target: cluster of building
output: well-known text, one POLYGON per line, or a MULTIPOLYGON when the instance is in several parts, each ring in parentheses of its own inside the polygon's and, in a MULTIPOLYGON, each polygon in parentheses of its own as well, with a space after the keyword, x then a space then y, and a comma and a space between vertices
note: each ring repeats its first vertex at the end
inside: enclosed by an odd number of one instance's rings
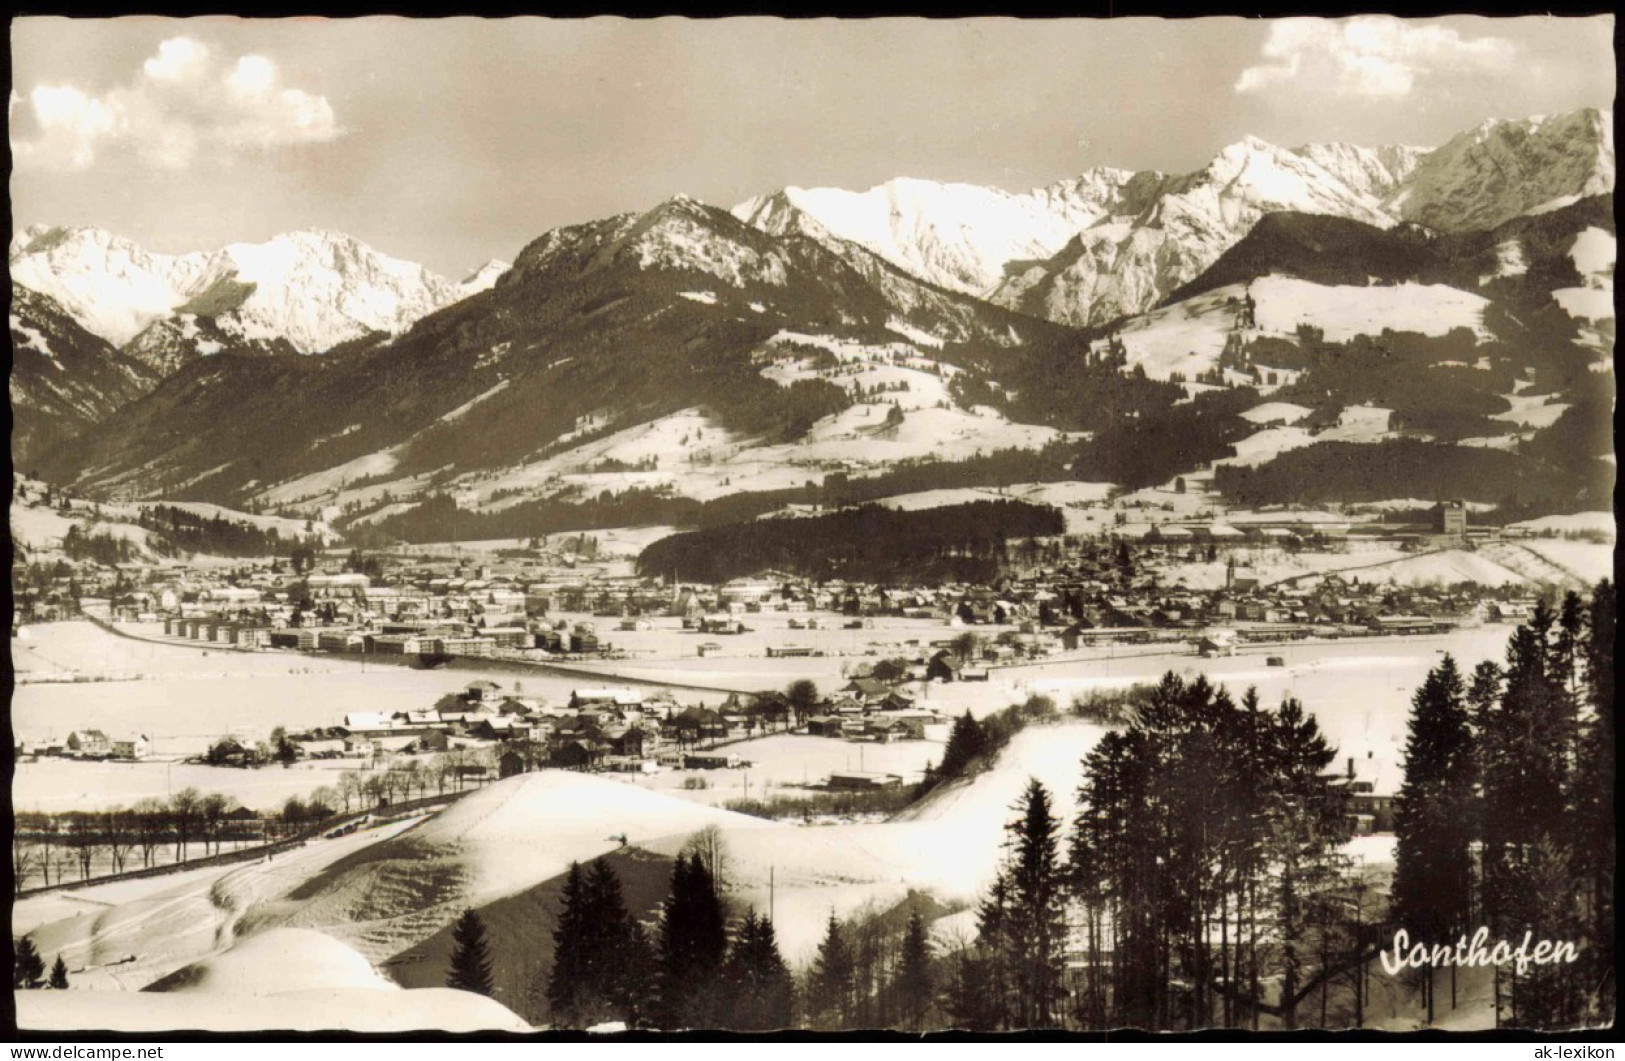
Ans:
POLYGON ((481 566, 454 578, 403 569, 382 586, 366 575, 346 572, 314 573, 298 578, 261 571, 199 588, 153 587, 114 598, 83 598, 82 611, 95 619, 161 621, 166 636, 244 649, 276 649, 404 657, 433 664, 457 657, 525 659, 607 659, 623 655, 598 629, 602 621, 623 632, 643 631, 675 618, 682 630, 701 635, 692 650, 700 656, 724 654, 721 638, 750 631, 753 617, 780 614, 788 636, 765 649, 772 656, 818 655, 820 651, 795 639, 795 631, 843 626, 864 629, 883 616, 928 620, 949 627, 998 627, 972 657, 935 661, 926 677, 949 681, 980 678, 982 667, 1108 643, 1185 642, 1211 654, 1226 647, 1212 644, 1214 631, 1231 630, 1234 642, 1285 641, 1303 637, 1442 632, 1467 622, 1522 619, 1536 599, 1525 591, 1466 585, 1404 586, 1360 581, 1357 573, 1264 584, 1256 573, 1231 561, 1222 588, 1201 591, 1163 584, 1151 564, 1129 571, 1097 562, 1044 566, 992 586, 894 587, 842 582, 816 583, 786 575, 737 580, 718 586, 671 585, 634 577, 560 583, 521 580, 514 571, 481 566))
POLYGON ((17 758, 58 758, 97 761, 138 761, 146 758, 152 753, 152 742, 146 735, 132 734, 110 737, 103 731, 95 728, 71 731, 63 741, 53 738, 42 740, 17 740, 14 751, 17 758))
POLYGON ((1333 548, 1343 551, 1395 547, 1411 550, 1460 548, 1498 538, 1504 533, 1500 528, 1470 526, 1468 504, 1458 500, 1437 504, 1428 518, 1398 522, 1357 521, 1335 513, 1307 511, 1238 513, 1224 520, 1171 521, 1118 527, 1117 534, 1144 545, 1174 548, 1209 546, 1221 549, 1243 546, 1271 545, 1286 548, 1333 548))
MULTIPOLYGON (((1214 630, 1233 629, 1235 641, 1276 641, 1301 637, 1436 632, 1481 619, 1520 618, 1534 602, 1524 591, 1470 585, 1402 588, 1360 580, 1358 574, 1316 576, 1313 585, 1262 581, 1236 547, 1360 549, 1366 541, 1424 547, 1467 544, 1481 531, 1468 525, 1466 505, 1446 504, 1428 526, 1353 523, 1327 514, 1238 514, 1229 523, 1149 524, 1137 540, 1122 526, 1116 550, 1081 541, 992 585, 898 586, 811 580, 771 573, 715 585, 676 585, 652 578, 592 576, 560 568, 539 552, 520 550, 479 561, 382 556, 367 565, 379 578, 352 569, 294 571, 284 561, 207 569, 88 566, 74 576, 77 612, 100 620, 161 623, 167 636, 245 649, 284 649, 421 658, 606 659, 622 655, 599 628, 636 633, 665 618, 698 635, 694 655, 727 655, 726 638, 764 626, 790 631, 765 649, 775 656, 817 655, 794 634, 839 623, 860 628, 881 615, 931 621, 954 627, 1001 627, 972 658, 939 662, 932 676, 946 681, 978 677, 978 667, 1111 642, 1186 642, 1211 653, 1224 646, 1206 644, 1214 630), (1162 577, 1183 559, 1231 557, 1223 587, 1197 590, 1162 577), (768 625, 752 618, 772 614, 788 618, 768 625)), ((54 592, 34 599, 33 608, 53 608, 54 592)))
MULTIPOLYGON (((746 765, 736 756, 721 749, 728 743, 795 726, 798 721, 788 703, 735 694, 717 708, 679 705, 669 692, 617 688, 575 689, 567 703, 550 704, 482 678, 424 710, 346 714, 341 724, 287 736, 297 758, 376 758, 472 749, 496 749, 500 776, 540 768, 653 772, 663 768, 705 769, 746 765)), ((799 728, 807 734, 881 743, 903 740, 946 740, 948 722, 887 683, 861 678, 821 702, 799 728)))

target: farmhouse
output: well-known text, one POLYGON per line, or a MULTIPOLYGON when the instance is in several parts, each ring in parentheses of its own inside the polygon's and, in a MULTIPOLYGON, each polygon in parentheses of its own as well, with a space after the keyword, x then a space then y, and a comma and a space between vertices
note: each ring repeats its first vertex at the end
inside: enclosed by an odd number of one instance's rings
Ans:
POLYGON ((136 735, 129 738, 114 739, 110 745, 110 757, 114 759, 129 760, 138 760, 146 758, 151 752, 151 741, 144 735, 136 735))
POLYGON ((902 777, 895 774, 876 772, 851 771, 830 774, 828 786, 833 789, 858 790, 886 789, 899 787, 902 783, 902 777))
POLYGON ((111 754, 111 742, 105 733, 99 730, 92 729, 75 731, 69 734, 66 743, 68 756, 83 758, 95 758, 106 757, 111 754))

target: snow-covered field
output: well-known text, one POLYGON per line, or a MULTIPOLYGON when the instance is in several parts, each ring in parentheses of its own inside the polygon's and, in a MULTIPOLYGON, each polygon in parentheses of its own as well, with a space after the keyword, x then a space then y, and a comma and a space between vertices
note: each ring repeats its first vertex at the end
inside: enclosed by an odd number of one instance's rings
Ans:
POLYGON ((1125 325, 1119 334, 1133 364, 1143 365, 1148 375, 1164 379, 1177 370, 1188 379, 1213 368, 1228 339, 1237 333, 1232 299, 1240 300, 1249 290, 1256 304, 1256 328, 1242 334, 1293 337, 1301 323, 1321 329, 1328 341, 1342 342, 1360 334, 1375 335, 1386 329, 1440 336, 1459 326, 1481 333, 1485 298, 1444 285, 1345 286, 1317 284, 1291 277, 1271 275, 1256 279, 1250 286, 1231 284, 1144 314, 1125 325))
POLYGON ((37 991, 17 993, 17 1025, 30 1030, 70 1033, 90 1028, 119 1032, 182 1030, 234 1033, 271 1029, 294 1032, 341 1031, 378 1034, 421 1032, 469 1033, 490 1031, 520 1033, 532 1030, 526 1023, 501 1004, 478 994, 448 989, 387 990, 346 988, 250 995, 221 993, 164 995, 37 991))
MULTIPOLYGON (((528 1026, 503 1006, 481 996, 447 989, 401 990, 359 953, 330 936, 309 930, 285 929, 239 937, 236 922, 243 911, 295 889, 311 872, 388 838, 403 827, 396 825, 314 844, 267 863, 202 871, 96 889, 105 903, 33 929, 35 940, 47 955, 64 957, 74 990, 18 992, 18 1025, 31 1029, 73 1031, 88 1028, 140 1031, 179 1029, 234 1031, 258 1029, 389 1031, 526 1031, 528 1026), (145 893, 114 901, 110 888, 142 885, 145 893)), ((26 925, 37 899, 17 904, 26 925)), ((82 906, 95 902, 75 893, 82 906)))
POLYGON ((413 945, 455 920, 462 910, 518 892, 564 873, 572 861, 587 861, 627 843, 641 846, 671 835, 681 840, 712 823, 736 831, 771 827, 770 823, 597 776, 564 771, 544 771, 516 776, 471 793, 417 827, 372 847, 365 858, 330 864, 287 899, 260 904, 244 913, 240 927, 245 934, 277 927, 314 928, 343 941, 375 962, 413 945))
POLYGON ((1008 681, 1020 674, 1027 690, 1050 693, 1063 703, 1088 688, 1153 682, 1169 669, 1190 676, 1203 672, 1238 696, 1249 686, 1256 686, 1263 702, 1272 706, 1288 695, 1298 697, 1340 749, 1340 762, 1354 756, 1358 777, 1376 782, 1379 792, 1396 790, 1412 694, 1445 652, 1452 654, 1465 673, 1484 659, 1501 661, 1512 626, 1486 625, 1437 636, 1292 643, 1233 657, 1209 659, 1169 655, 1132 656, 1086 663, 1040 664, 1000 673, 1008 681), (1285 667, 1266 667, 1265 654, 1283 657, 1285 667))
POLYGON ((1571 258, 1576 268, 1588 283, 1611 282, 1617 259, 1617 244, 1615 235, 1593 225, 1578 234, 1570 252, 1571 258))
POLYGON ((13 504, 10 515, 10 526, 13 542, 32 553, 48 552, 61 548, 63 538, 71 527, 79 527, 80 531, 88 535, 118 538, 135 543, 139 554, 150 559, 155 555, 149 545, 147 529, 121 519, 92 516, 78 509, 69 515, 50 508, 13 504))
POLYGON ((1278 426, 1264 429, 1241 440, 1234 445, 1235 456, 1218 460, 1213 463, 1246 466, 1257 466, 1266 463, 1282 453, 1314 444, 1324 439, 1311 434, 1305 429, 1293 426, 1278 426))
MULTIPOLYGON (((30 933, 44 955, 62 955, 75 988, 94 992, 137 990, 225 947, 238 938, 242 915, 257 905, 278 899, 299 888, 318 873, 412 827, 416 819, 359 831, 340 838, 316 840, 264 862, 254 862, 109 885, 74 893, 84 908, 65 919, 41 924, 30 933)), ((19 900, 14 909, 14 924, 37 923, 36 904, 48 910, 62 901, 62 895, 19 900)))
POLYGON ((1517 573, 1483 556, 1463 550, 1448 550, 1440 552, 1405 558, 1384 566, 1359 572, 1362 581, 1378 581, 1406 585, 1437 583, 1448 584, 1470 582, 1488 586, 1523 584, 1525 579, 1517 573))
POLYGON ((1254 407, 1241 414, 1242 418, 1258 424, 1266 424, 1277 422, 1289 425, 1294 424, 1312 412, 1311 408, 1288 402, 1267 402, 1254 407))
POLYGON ((1081 533, 1089 520, 1079 511, 1103 504, 1116 487, 1108 483, 1065 482, 1017 484, 996 488, 966 488, 933 490, 897 495, 879 500, 877 504, 899 510, 914 511, 982 501, 1015 500, 1058 507, 1067 521, 1067 533, 1081 533))
POLYGON ((927 765, 940 761, 945 743, 939 740, 911 740, 883 744, 851 742, 840 739, 781 733, 725 745, 725 750, 753 764, 749 768, 736 770, 670 770, 651 776, 627 775, 617 779, 651 791, 663 792, 697 802, 720 806, 739 799, 802 798, 813 795, 832 772, 849 771, 887 772, 901 776, 907 785, 919 781, 927 765), (708 786, 703 789, 688 789, 683 786, 698 777, 708 786))
POLYGON ((1614 549, 1613 545, 1576 540, 1554 539, 1532 539, 1519 543, 1589 583, 1593 583, 1614 576, 1614 549))
POLYGON ((1553 290, 1552 294, 1554 298, 1571 317, 1593 322, 1612 319, 1615 313, 1612 291, 1586 287, 1571 287, 1553 290))
MULTIPOLYGON (((1250 571, 1264 584, 1295 578, 1355 568, 1371 568, 1371 572, 1360 571, 1361 581, 1381 581, 1384 568, 1371 566, 1402 560, 1407 554, 1397 549, 1368 549, 1354 552, 1316 553, 1296 553, 1277 548, 1235 549, 1230 554, 1239 569, 1250 571)), ((1182 584, 1190 590, 1215 590, 1225 587, 1227 561, 1174 563, 1166 568, 1162 578, 1170 585, 1182 584)))
POLYGON ((467 669, 429 671, 293 653, 224 651, 148 643, 119 637, 84 622, 33 625, 29 639, 11 642, 20 682, 13 695, 10 720, 19 739, 65 738, 74 729, 98 728, 115 738, 141 733, 154 740, 158 752, 196 753, 199 743, 232 733, 260 740, 279 724, 292 730, 339 724, 347 712, 425 709, 441 697, 483 676, 508 688, 521 681, 527 695, 562 700, 581 682, 551 675, 467 669), (31 682, 30 676, 65 674, 143 676, 142 680, 31 682))
POLYGON ((1239 299, 1242 293, 1241 285, 1232 285, 1202 294, 1174 305, 1154 310, 1129 322, 1119 334, 1132 364, 1143 365, 1147 374, 1153 378, 1166 379, 1173 372, 1182 372, 1188 379, 1212 369, 1227 339, 1234 331, 1235 310, 1230 306, 1230 299, 1239 299))
POLYGON ((1270 276, 1253 281, 1251 292, 1257 305, 1256 319, 1260 328, 1269 332, 1292 334, 1301 323, 1322 329, 1328 341, 1345 342, 1357 335, 1376 335, 1386 329, 1438 336, 1460 327, 1482 333, 1482 316, 1487 299, 1446 285, 1399 284, 1391 286, 1366 286, 1320 285, 1290 277, 1270 276))
POLYGON ((111 513, 124 509, 150 509, 160 507, 179 509, 208 519, 221 518, 232 522, 248 524, 263 530, 271 531, 285 538, 293 539, 316 536, 325 541, 336 539, 336 535, 325 522, 243 512, 204 502, 174 501, 156 501, 121 505, 105 506, 111 513))
MULTIPOLYGON (((164 798, 191 786, 202 793, 219 793, 254 810, 278 811, 291 796, 304 797, 319 787, 336 785, 339 771, 358 768, 361 760, 332 760, 250 770, 168 761, 118 762, 84 762, 61 759, 42 759, 15 763, 11 792, 15 811, 59 812, 129 806, 146 797, 164 798)), ((171 741, 159 747, 173 754, 201 751, 206 741, 171 741)))
POLYGON ((1338 424, 1326 430, 1316 437, 1318 441, 1336 441, 1358 443, 1376 443, 1390 437, 1390 425, 1392 410, 1374 406, 1349 406, 1341 410, 1338 424))
POLYGON ((1617 526, 1614 514, 1610 512, 1583 512, 1579 513, 1546 516, 1510 524, 1509 529, 1529 531, 1538 534, 1590 533, 1606 534, 1611 538, 1616 534, 1617 526))
POLYGON ((1528 427, 1539 428, 1551 426, 1569 406, 1565 403, 1551 402, 1548 395, 1528 395, 1513 393, 1504 396, 1512 407, 1505 412, 1490 415, 1490 419, 1507 421, 1528 427))

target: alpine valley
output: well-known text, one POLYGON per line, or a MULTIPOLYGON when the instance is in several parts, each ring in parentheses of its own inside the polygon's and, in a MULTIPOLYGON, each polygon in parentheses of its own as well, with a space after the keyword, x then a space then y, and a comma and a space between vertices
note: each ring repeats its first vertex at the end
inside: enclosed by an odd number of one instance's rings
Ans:
POLYGON ((194 255, 157 255, 95 228, 28 228, 11 243, 14 463, 99 501, 183 500, 324 521, 359 540, 443 541, 634 525, 699 526, 935 490, 1085 482, 1135 490, 1191 478, 1236 504, 1460 498, 1524 515, 1606 508, 1612 492, 1614 161, 1611 112, 1488 122, 1435 148, 1317 144, 1285 149, 1248 137, 1185 175, 1099 169, 1026 193, 902 178, 863 192, 785 187, 727 209, 677 197, 646 210, 553 230, 457 283, 333 232, 298 232, 194 255))

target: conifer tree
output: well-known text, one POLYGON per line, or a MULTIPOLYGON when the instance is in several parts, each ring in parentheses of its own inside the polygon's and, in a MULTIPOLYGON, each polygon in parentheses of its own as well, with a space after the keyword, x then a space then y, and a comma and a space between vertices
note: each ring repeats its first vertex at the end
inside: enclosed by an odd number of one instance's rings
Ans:
POLYGON ((548 988, 549 1007, 555 1023, 573 1026, 588 1026, 616 1019, 633 1026, 642 1017, 644 1002, 651 990, 651 959, 647 939, 626 908, 619 879, 605 860, 599 857, 588 869, 572 863, 563 888, 558 924, 554 934, 555 958, 548 988))
POLYGON ((586 888, 589 899, 588 945, 596 948, 600 956, 591 985, 604 1000, 625 1019, 625 1011, 634 1000, 629 994, 623 975, 635 957, 630 951, 632 944, 632 921, 626 908, 619 879, 602 857, 594 861, 587 874, 586 888))
POLYGON ((778 1030, 791 1027, 793 1022, 793 981, 779 951, 772 922, 751 910, 740 926, 724 967, 723 982, 726 988, 726 1004, 722 1023, 731 1030, 760 1031, 778 1030))
POLYGON ((1274 712, 1263 711, 1251 692, 1240 705, 1201 678, 1188 683, 1172 673, 1138 698, 1135 717, 1124 731, 1106 734, 1087 758, 1071 855, 1072 894, 1083 906, 1085 957, 1075 1015, 1089 1027, 1206 1027, 1256 1019, 1262 1005, 1281 1006, 1283 1019, 1290 1021, 1303 992, 1332 956, 1327 949, 1338 928, 1325 917, 1334 901, 1340 867, 1336 852, 1343 839, 1342 805, 1322 776, 1334 755, 1314 719, 1295 701, 1287 700, 1274 712))
MULTIPOLYGON (((1465 932, 1470 915, 1473 880, 1470 824, 1474 777, 1474 748, 1462 677, 1453 659, 1447 654, 1415 694, 1395 823, 1397 864, 1392 894, 1392 915, 1418 942, 1446 944, 1465 932)), ((1429 1024, 1435 1015, 1431 976, 1424 981, 1429 1024)))
POLYGON ((660 940, 660 1001, 658 1017, 661 1028, 669 1029, 703 1026, 709 1022, 717 999, 719 978, 727 946, 725 917, 715 883, 698 850, 686 858, 679 856, 674 867, 671 891, 664 906, 660 940))
POLYGON ((1032 778, 1017 808, 1022 817, 1009 827, 1014 847, 996 885, 994 898, 984 909, 981 941, 996 956, 996 967, 1006 972, 1011 1015, 1016 1027, 1027 1029, 1056 1026, 1060 1018, 1065 945, 1064 894, 1057 839, 1059 823, 1052 812, 1049 793, 1038 780, 1032 778))
POLYGON ((56 958, 51 971, 49 982, 50 989, 65 990, 69 988, 68 972, 64 960, 59 954, 56 958))
POLYGON ((923 918, 917 907, 911 912, 904 935, 900 960, 896 980, 896 992, 900 1000, 905 1027, 911 1031, 923 1031, 931 1008, 934 989, 931 956, 923 918))
POLYGON ((44 964, 33 941, 25 935, 17 945, 14 958, 14 988, 21 989, 39 988, 45 975, 44 964))
POLYGON ((947 993, 947 1009, 953 1028, 966 1031, 995 1031, 1003 1025, 1004 1011, 989 959, 967 952, 960 955, 954 965, 954 976, 947 993))
POLYGON ((987 1008, 972 1015, 992 1020, 995 1027, 1009 1028, 1015 1012, 1012 1003, 1013 983, 1010 959, 1013 949, 1011 938, 1013 922, 1011 907, 1011 880, 1008 872, 1000 871, 977 910, 978 931, 976 946, 971 957, 974 964, 960 969, 961 973, 982 984, 987 997, 982 1004, 987 1008))
POLYGON ((982 725, 967 711, 953 722, 937 773, 947 779, 962 776, 971 763, 985 753, 987 741, 982 725))
POLYGON ((481 994, 489 997, 493 994, 492 963, 483 923, 472 909, 465 911, 456 923, 453 932, 454 949, 446 983, 447 987, 481 994))
POLYGON ((1588 1005, 1595 1020, 1612 1015, 1616 1006, 1614 918, 1616 834, 1615 807, 1616 748, 1614 698, 1615 690, 1615 642, 1617 631, 1617 596, 1615 586, 1606 579, 1596 587, 1590 603, 1582 645, 1587 715, 1581 734, 1577 775, 1577 870, 1585 881, 1581 901, 1589 945, 1582 959, 1588 966, 1586 981, 1596 986, 1588 1005))
POLYGON ((1486 714, 1481 740, 1481 770, 1484 807, 1484 906, 1492 925, 1507 932, 1519 929, 1513 913, 1526 882, 1521 881, 1519 867, 1525 865, 1535 845, 1563 825, 1567 782, 1562 695, 1552 673, 1553 650, 1549 639, 1556 617, 1540 602, 1529 622, 1516 630, 1509 641, 1504 683, 1499 699, 1486 714))
POLYGON ((571 862, 561 894, 561 905, 554 934, 554 962, 547 989, 548 1006, 554 1025, 578 1026, 583 1022, 581 1010, 597 957, 589 949, 587 924, 590 913, 585 874, 578 862, 571 862))
POLYGON ((1509 641, 1503 683, 1492 682, 1487 668, 1469 693, 1478 724, 1478 754, 1482 794, 1483 877, 1479 887, 1486 920, 1498 938, 1579 938, 1579 962, 1547 965, 1497 977, 1497 1017, 1518 1026, 1555 1029, 1611 1020, 1615 990, 1613 971, 1613 650, 1616 601, 1612 585, 1599 583, 1589 604, 1569 594, 1555 613, 1543 603, 1509 641))
POLYGON ((855 964, 853 955, 839 923, 831 911, 824 937, 809 975, 806 993, 806 1006, 815 1026, 823 1030, 837 1030, 844 1027, 852 1012, 855 964))

